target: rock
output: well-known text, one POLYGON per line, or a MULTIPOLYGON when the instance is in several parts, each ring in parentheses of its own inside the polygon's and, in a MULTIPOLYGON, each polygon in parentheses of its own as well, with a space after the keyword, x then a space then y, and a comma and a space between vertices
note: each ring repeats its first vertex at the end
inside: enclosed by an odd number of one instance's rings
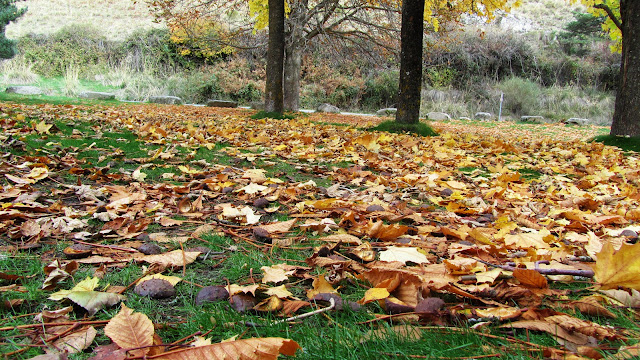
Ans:
POLYGON ((416 308, 405 304, 401 304, 393 301, 386 297, 385 302, 385 308, 389 314, 398 314, 402 313, 413 312, 416 308))
POLYGON ((206 302, 214 302, 228 299, 229 295, 228 291, 222 286, 206 286, 199 291, 196 297, 196 305, 201 305, 206 302))
POLYGON ((370 205, 366 208, 366 212, 373 212, 380 211, 384 211, 385 209, 380 205, 374 204, 376 205, 370 205))
POLYGON ((376 113, 376 115, 381 116, 391 116, 396 114, 397 112, 397 108, 385 108, 378 110, 376 113))
POLYGON ((270 202, 266 199, 263 197, 259 198, 258 198, 253 201, 253 206, 257 208, 262 209, 268 206, 269 206, 270 202))
POLYGON ((252 311, 254 307, 258 304, 258 300, 251 295, 243 294, 235 294, 230 299, 230 303, 233 309, 239 312, 243 312, 252 311))
POLYGON ((272 238, 269 232, 263 228, 257 227, 253 229, 253 235, 256 240, 263 243, 272 243, 272 238))
POLYGON ((181 98, 174 96, 153 96, 149 97, 148 102, 152 103, 165 104, 180 105, 183 103, 181 98))
POLYGON ((44 93, 43 90, 37 87, 33 86, 11 86, 6 88, 5 92, 8 93, 13 93, 23 95, 40 95, 44 93))
POLYGON ((591 123, 592 122, 588 119, 580 118, 571 118, 565 121, 566 124, 574 124, 580 126, 590 125, 591 123))
POLYGON ((74 244, 62 250, 66 259, 76 259, 88 257, 92 254, 92 247, 88 245, 80 244, 74 244))
POLYGON ((459 120, 469 121, 473 120, 467 117, 460 117, 459 120))
POLYGON ((231 108, 236 108, 238 107, 238 103, 234 101, 218 100, 213 99, 209 99, 206 103, 206 106, 210 107, 231 108))
POLYGON ((87 91, 85 92, 81 92, 81 93, 77 95, 81 98, 93 99, 100 100, 114 100, 115 98, 115 94, 106 92, 99 92, 87 91))
POLYGON ((340 113, 340 109, 337 107, 327 103, 322 103, 324 104, 320 104, 316 109, 316 112, 329 113, 340 113))
POLYGON ((447 121, 451 120, 451 116, 449 114, 441 112, 430 112, 427 114, 427 118, 428 120, 437 121, 447 121))
POLYGON ((151 243, 145 243, 140 246, 137 250, 146 255, 153 255, 160 254, 163 252, 163 248, 158 245, 159 244, 151 243))
POLYGON ((474 116, 475 119, 478 120, 489 120, 493 119, 493 115, 491 113, 485 112, 477 112, 474 116))
POLYGON ((169 282, 165 280, 161 279, 151 279, 143 282, 137 285, 134 290, 135 293, 141 296, 147 296, 154 299, 160 299, 167 298, 175 296, 175 289, 173 285, 169 282))
POLYGON ((522 116, 521 119, 522 122, 527 122, 535 124, 545 124, 549 122, 542 116, 522 116))

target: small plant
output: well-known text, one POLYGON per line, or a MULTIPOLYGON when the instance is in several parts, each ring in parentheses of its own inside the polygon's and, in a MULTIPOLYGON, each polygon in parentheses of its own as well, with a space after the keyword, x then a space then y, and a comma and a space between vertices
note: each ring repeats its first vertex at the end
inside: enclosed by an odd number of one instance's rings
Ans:
POLYGON ((251 119, 257 120, 258 119, 278 119, 282 120, 286 119, 291 120, 295 118, 296 117, 292 114, 283 114, 276 112, 272 112, 260 111, 255 114, 251 116, 251 119))
POLYGON ((417 135, 426 137, 435 136, 439 135, 435 130, 428 125, 423 123, 409 124, 404 124, 393 121, 387 121, 383 122, 376 126, 368 129, 368 130, 373 131, 379 131, 395 133, 411 133, 417 135))

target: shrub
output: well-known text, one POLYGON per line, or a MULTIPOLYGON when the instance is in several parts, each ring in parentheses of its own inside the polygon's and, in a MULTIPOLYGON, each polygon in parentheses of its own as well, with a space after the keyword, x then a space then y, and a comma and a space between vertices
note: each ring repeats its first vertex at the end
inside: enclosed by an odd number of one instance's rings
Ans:
POLYGON ((398 91, 399 71, 397 70, 385 69, 369 77, 365 82, 365 87, 362 96, 361 108, 368 110, 376 110, 382 108, 386 108, 396 103, 398 91))
POLYGON ((20 52, 26 61, 33 64, 33 70, 42 76, 51 77, 63 76, 69 66, 75 66, 80 70, 81 76, 85 76, 95 71, 96 67, 107 67, 107 51, 112 45, 94 28, 83 26, 74 25, 65 27, 50 36, 40 35, 28 35, 19 39, 18 47, 20 52))
POLYGON ((504 94, 503 112, 505 110, 517 116, 530 115, 537 115, 536 112, 541 93, 541 89, 538 84, 528 80, 517 77, 513 77, 498 84, 498 87, 504 94))

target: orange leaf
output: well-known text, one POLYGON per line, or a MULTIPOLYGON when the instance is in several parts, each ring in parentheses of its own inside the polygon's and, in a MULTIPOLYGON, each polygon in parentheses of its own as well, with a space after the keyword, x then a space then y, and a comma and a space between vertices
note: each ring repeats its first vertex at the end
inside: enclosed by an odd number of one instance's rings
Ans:
POLYGON ((301 348, 294 340, 280 338, 252 338, 226 342, 198 347, 183 349, 162 354, 153 359, 166 360, 198 360, 202 359, 217 360, 227 359, 246 360, 267 360, 276 359, 281 354, 294 357, 296 350, 301 348))
POLYGON ((123 304, 120 312, 109 321, 104 330, 106 335, 122 348, 140 348, 129 352, 136 356, 145 356, 149 351, 150 347, 142 348, 143 347, 153 345, 153 341, 154 327, 152 321, 145 315, 141 313, 136 313, 131 309, 127 307, 123 304))
POLYGON ((513 276, 524 286, 530 288, 534 288, 543 289, 548 287, 547 279, 542 275, 538 271, 530 269, 522 269, 518 268, 513 271, 513 276))

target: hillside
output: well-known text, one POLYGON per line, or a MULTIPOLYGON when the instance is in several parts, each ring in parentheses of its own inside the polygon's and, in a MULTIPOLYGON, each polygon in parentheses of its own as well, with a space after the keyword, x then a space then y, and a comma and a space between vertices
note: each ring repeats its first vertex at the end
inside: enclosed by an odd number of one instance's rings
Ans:
POLYGON ((27 7, 28 11, 17 23, 8 25, 6 32, 7 36, 14 39, 29 33, 48 34, 55 32, 66 25, 77 24, 89 24, 101 30, 108 40, 123 40, 135 30, 162 26, 153 22, 153 18, 149 13, 145 1, 121 0, 24 0, 17 3, 19 7, 27 7))
MULTIPOLYGON (((54 32, 66 25, 73 24, 90 24, 100 29, 108 39, 117 40, 124 39, 135 30, 163 26, 153 22, 153 17, 149 14, 145 1, 121 0, 26 0, 17 2, 19 7, 28 7, 29 11, 17 23, 8 25, 6 33, 9 38, 17 38, 28 33, 47 34, 54 32)), ((499 18, 495 25, 504 28, 520 31, 538 31, 547 32, 561 29, 566 22, 573 19, 571 11, 582 6, 570 4, 568 0, 522 0, 522 6, 516 9, 512 13, 499 18)))

